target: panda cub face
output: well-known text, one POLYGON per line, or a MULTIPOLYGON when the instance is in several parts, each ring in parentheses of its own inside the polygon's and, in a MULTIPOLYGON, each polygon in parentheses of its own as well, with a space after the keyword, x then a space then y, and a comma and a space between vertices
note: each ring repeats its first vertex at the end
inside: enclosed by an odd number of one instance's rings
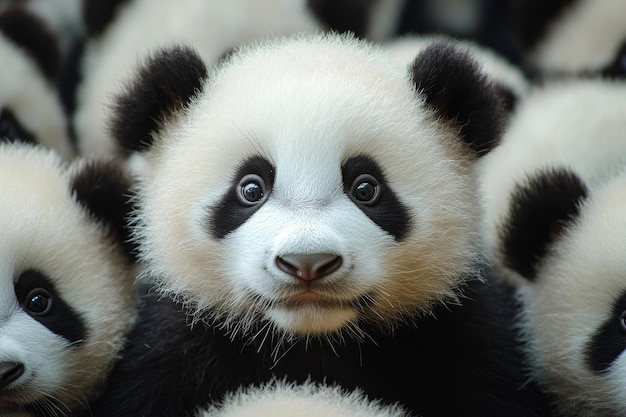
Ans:
MULTIPOLYGON (((29 410, 37 415, 66 415, 83 409, 101 387, 108 371, 121 347, 134 315, 133 276, 130 260, 114 242, 107 222, 96 220, 105 212, 92 208, 98 197, 90 194, 92 189, 104 190, 116 181, 117 174, 107 177, 107 164, 75 162, 70 168, 64 165, 56 154, 33 146, 7 143, 0 145, 0 188, 2 196, 0 203, 0 228, 3 236, 0 243, 0 414, 29 410)), ((111 207, 112 194, 105 194, 111 207)))
MULTIPOLYGON (((428 311, 432 304, 452 298, 464 275, 475 275, 478 247, 471 146, 482 147, 484 143, 463 144, 455 121, 438 107, 441 103, 421 91, 441 91, 426 81, 418 88, 415 80, 438 80, 425 62, 443 64, 451 58, 471 77, 470 89, 484 81, 469 57, 440 44, 412 72, 399 70, 378 50, 347 36, 292 37, 242 48, 208 77, 201 61, 190 51, 181 48, 162 52, 141 68, 126 94, 119 98, 112 130, 123 145, 143 152, 146 167, 140 187, 137 238, 151 278, 156 280, 162 290, 195 308, 197 316, 218 318, 234 332, 252 332, 258 326, 275 327, 294 334, 322 334, 348 328, 356 334, 364 321, 389 323, 407 314, 428 311), (161 88, 173 65, 189 78, 185 81, 172 77, 171 91, 161 88)), ((495 118, 481 131, 480 140, 489 143, 497 133, 495 118)), ((438 95, 456 113, 465 111, 462 104, 438 95)), ((485 105, 498 116, 497 102, 488 97, 485 105)), ((471 141, 475 132, 468 128, 465 139, 471 141)), ((444 70, 449 81, 456 76, 444 70)))
POLYGON ((516 215, 512 217, 510 228, 526 235, 526 242, 541 242, 546 248, 542 253, 533 253, 536 264, 524 267, 523 259, 517 259, 518 269, 534 272, 525 274, 527 282, 518 286, 524 306, 521 324, 527 345, 533 377, 553 393, 566 415, 581 416, 604 415, 623 415, 626 408, 626 396, 622 389, 626 381, 626 283, 624 279, 626 242, 623 237, 626 224, 623 214, 626 201, 626 170, 599 185, 587 186, 574 171, 563 168, 538 173, 516 191, 516 215), (535 230, 519 231, 531 216, 535 222, 535 230), (541 213, 535 212, 540 200, 544 204, 541 213))

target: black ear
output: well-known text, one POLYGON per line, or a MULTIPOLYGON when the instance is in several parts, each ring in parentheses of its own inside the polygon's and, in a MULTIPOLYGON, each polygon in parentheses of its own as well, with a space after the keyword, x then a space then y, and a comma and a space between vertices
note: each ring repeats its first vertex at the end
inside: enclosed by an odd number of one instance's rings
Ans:
POLYGON ((417 56, 412 67, 412 77, 419 93, 425 96, 427 103, 442 117, 456 124, 460 130, 463 139, 478 156, 482 155, 492 149, 499 141, 506 115, 502 98, 494 85, 482 71, 471 55, 450 42, 438 41, 430 45, 417 56))
POLYGON ((551 244, 559 237, 565 226, 572 223, 578 217, 581 203, 586 199, 588 193, 587 188, 580 178, 570 170, 563 168, 555 168, 549 170, 541 171, 526 180, 524 184, 519 184, 511 194, 509 213, 504 223, 499 229, 499 237, 503 259, 506 266, 514 270, 529 280, 535 280, 538 265, 542 260, 551 244))
POLYGON ((109 229, 113 238, 122 245, 130 260, 136 259, 136 249, 131 243, 131 237, 129 221, 129 215, 133 208, 131 193, 133 182, 130 176, 120 162, 106 159, 85 161, 74 174, 71 183, 71 189, 76 199, 91 215, 94 220, 101 222, 109 229))
POLYGON ((50 82, 54 82, 58 74, 60 62, 60 53, 58 39, 49 27, 40 19, 24 9, 17 7, 10 7, 0 12, 0 32, 28 54, 33 60, 39 68, 42 73, 50 82))
POLYGON ((153 133, 157 131, 161 124, 181 111, 201 89, 204 82, 208 76, 208 71, 202 60, 193 49, 183 46, 176 46, 162 49, 147 59, 139 68, 123 93, 117 97, 114 107, 114 112, 110 124, 112 134, 122 148, 132 151, 142 151, 150 148, 153 143, 153 133))
POLYGON ((82 2, 83 8, 83 20, 85 24, 87 36, 91 38, 94 37, 98 37, 115 17, 118 11, 121 7, 129 2, 128 0, 90 0, 82 2))

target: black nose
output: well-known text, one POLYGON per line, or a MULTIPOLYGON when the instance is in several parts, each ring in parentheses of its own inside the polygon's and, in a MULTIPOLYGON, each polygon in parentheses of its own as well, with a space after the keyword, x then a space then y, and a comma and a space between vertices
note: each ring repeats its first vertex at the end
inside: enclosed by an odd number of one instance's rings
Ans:
POLYGON ((278 268, 284 272, 297 278, 306 281, 311 281, 322 278, 329 275, 339 269, 342 264, 342 258, 338 255, 327 253, 318 253, 314 254, 287 254, 277 257, 275 262, 278 268))
POLYGON ((14 381, 18 379, 24 372, 24 368, 23 364, 19 363, 11 362, 0 362, 0 389, 4 388, 14 381))

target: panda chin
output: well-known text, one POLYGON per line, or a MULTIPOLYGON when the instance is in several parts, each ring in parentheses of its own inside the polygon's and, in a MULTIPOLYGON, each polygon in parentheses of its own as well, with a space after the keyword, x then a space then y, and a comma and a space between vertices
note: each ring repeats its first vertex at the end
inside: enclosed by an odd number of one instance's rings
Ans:
POLYGON ((325 334, 337 331, 351 322, 355 321, 358 317, 358 311, 354 307, 337 305, 319 304, 308 302, 295 303, 276 305, 268 309, 265 313, 266 317, 278 327, 287 332, 304 335, 325 334))

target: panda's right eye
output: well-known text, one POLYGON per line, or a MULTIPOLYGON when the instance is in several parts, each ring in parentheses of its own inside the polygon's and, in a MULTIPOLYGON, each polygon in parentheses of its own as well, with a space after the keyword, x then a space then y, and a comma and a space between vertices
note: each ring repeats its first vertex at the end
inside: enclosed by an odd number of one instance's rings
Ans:
POLYGON ((53 298, 51 294, 44 288, 35 288, 29 291, 24 300, 23 303, 24 308, 30 313, 41 316, 46 315, 52 310, 53 304, 53 298))
POLYGON ((264 201, 267 196, 266 186, 263 178, 256 174, 246 174, 239 182, 237 188, 238 192, 237 194, 240 202, 245 205, 250 206, 258 204, 264 201))

